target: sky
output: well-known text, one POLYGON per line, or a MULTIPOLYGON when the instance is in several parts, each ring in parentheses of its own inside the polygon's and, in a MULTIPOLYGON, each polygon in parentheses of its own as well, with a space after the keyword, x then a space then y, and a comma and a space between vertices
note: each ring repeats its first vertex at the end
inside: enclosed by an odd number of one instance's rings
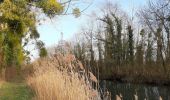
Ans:
MULTIPOLYGON (((83 1, 88 1, 88 3, 79 4, 78 6, 80 9, 81 10, 85 8, 90 4, 91 4, 89 8, 84 11, 80 17, 76 18, 75 17, 71 15, 57 16, 56 17, 52 19, 48 19, 40 25, 37 26, 38 31, 40 34, 40 40, 41 40, 45 43, 46 47, 48 47, 56 45, 61 38, 61 33, 63 33, 63 39, 65 40, 74 39, 74 35, 80 31, 82 25, 87 23, 89 18, 88 14, 89 15, 93 12, 98 13, 99 9, 103 8, 102 7, 106 2, 106 0, 90 0, 85 0, 83 1)), ((115 3, 116 3, 121 6, 119 7, 126 12, 127 12, 127 14, 131 16, 132 14, 132 9, 136 10, 141 7, 145 5, 147 1, 148 0, 107 0, 108 1, 115 3)), ((33 56, 37 56, 37 52, 34 52, 33 56)), ((28 48, 30 48, 29 46, 28 48)))
MULTIPOLYGON (((44 23, 39 26, 38 25, 38 30, 40 34, 40 40, 44 41, 47 47, 48 46, 55 45, 60 38, 61 40, 61 33, 63 33, 63 38, 66 40, 72 38, 73 38, 74 34, 78 32, 80 29, 82 25, 87 23, 88 16, 87 15, 91 14, 93 12, 97 11, 97 9, 101 8, 106 0, 91 0, 92 4, 88 9, 84 11, 82 15, 78 18, 76 18, 73 16, 72 15, 58 16, 57 17, 50 20, 49 19, 44 23)), ((146 2, 148 0, 110 0, 110 2, 117 3, 121 6, 121 8, 125 11, 130 15, 132 14, 132 10, 133 8, 136 9, 143 6, 146 2)), ((84 5, 79 8, 82 9, 83 9, 87 7, 89 5, 87 4, 84 5)))

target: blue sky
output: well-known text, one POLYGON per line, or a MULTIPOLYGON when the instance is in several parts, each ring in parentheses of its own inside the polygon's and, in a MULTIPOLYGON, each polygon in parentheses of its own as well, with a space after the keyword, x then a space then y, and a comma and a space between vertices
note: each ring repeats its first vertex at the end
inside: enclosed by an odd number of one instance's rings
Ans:
MULTIPOLYGON (((78 18, 74 18, 76 17, 70 15, 64 16, 58 16, 55 18, 51 20, 48 19, 46 22, 41 25, 37 27, 39 32, 41 36, 40 35, 40 40, 44 41, 47 47, 50 46, 57 44, 58 41, 61 37, 61 32, 65 33, 64 34, 64 36, 63 36, 65 40, 72 38, 73 38, 74 34, 78 32, 79 32, 80 28, 81 28, 82 24, 86 24, 88 16, 87 16, 83 14, 78 18)), ((132 14, 132 8, 137 9, 140 7, 141 7, 148 1, 146 0, 110 0, 110 2, 117 3, 121 6, 121 8, 125 11, 130 15, 132 14)), ((92 4, 84 13, 88 15, 89 14, 91 14, 94 10, 94 12, 98 10, 97 9, 101 8, 106 0, 93 0, 93 2, 92 4)), ((82 5, 84 6, 82 6, 78 8, 83 9, 88 5, 82 5)))

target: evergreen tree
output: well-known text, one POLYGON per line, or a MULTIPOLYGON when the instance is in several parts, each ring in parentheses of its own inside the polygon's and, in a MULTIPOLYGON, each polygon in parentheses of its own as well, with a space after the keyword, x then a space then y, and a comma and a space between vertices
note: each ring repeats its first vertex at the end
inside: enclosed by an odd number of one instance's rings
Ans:
POLYGON ((116 33, 116 38, 117 36, 116 41, 116 49, 115 47, 116 51, 115 49, 116 53, 115 51, 116 55, 115 53, 116 57, 116 62, 118 66, 120 66, 122 58, 122 42, 121 38, 122 32, 121 34, 122 28, 122 22, 120 18, 119 20, 118 16, 117 18, 115 14, 112 14, 113 17, 115 21, 116 33))
POLYGON ((153 54, 154 56, 153 51, 153 47, 151 46, 153 46, 152 33, 151 32, 149 33, 148 34, 147 47, 145 59, 146 61, 146 65, 151 65, 153 61, 153 54))
POLYGON ((144 42, 145 31, 143 28, 140 32, 141 39, 139 43, 138 45, 137 43, 136 50, 136 64, 140 66, 143 66, 144 62, 144 52, 145 40, 144 42))
POLYGON ((128 37, 129 35, 128 40, 128 49, 129 47, 128 54, 129 52, 128 56, 130 56, 128 58, 131 65, 133 65, 134 61, 134 44, 133 35, 133 31, 131 25, 129 25, 127 29, 128 29, 128 37))

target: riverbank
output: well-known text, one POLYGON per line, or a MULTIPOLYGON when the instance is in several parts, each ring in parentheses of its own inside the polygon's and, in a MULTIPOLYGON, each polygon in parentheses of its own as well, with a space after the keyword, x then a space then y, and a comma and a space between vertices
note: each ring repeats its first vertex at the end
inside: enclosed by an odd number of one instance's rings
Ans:
POLYGON ((124 76, 116 74, 114 74, 114 76, 106 78, 99 79, 101 80, 105 80, 117 82, 124 83, 130 83, 141 84, 156 85, 166 86, 170 86, 170 80, 166 79, 157 79, 159 78, 155 79, 151 79, 148 77, 146 77, 142 76, 144 77, 141 76, 137 77, 139 76, 134 77, 128 76, 124 76))
POLYGON ((102 72, 101 72, 100 76, 100 80, 104 80, 115 81, 123 83, 131 83, 144 84, 155 85, 159 85, 170 86, 170 75, 165 73, 162 68, 154 67, 147 67, 143 68, 135 67, 120 67, 122 68, 117 69, 119 68, 113 68, 115 69, 112 68, 108 73, 102 72))

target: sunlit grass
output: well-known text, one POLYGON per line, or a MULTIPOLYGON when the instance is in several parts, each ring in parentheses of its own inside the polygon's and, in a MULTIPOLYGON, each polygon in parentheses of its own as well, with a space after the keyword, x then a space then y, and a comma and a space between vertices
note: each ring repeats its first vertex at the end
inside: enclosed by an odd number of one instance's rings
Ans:
POLYGON ((4 82, 0 82, 0 100, 31 100, 33 96, 32 92, 31 91, 27 86, 25 83, 12 83, 4 82))

